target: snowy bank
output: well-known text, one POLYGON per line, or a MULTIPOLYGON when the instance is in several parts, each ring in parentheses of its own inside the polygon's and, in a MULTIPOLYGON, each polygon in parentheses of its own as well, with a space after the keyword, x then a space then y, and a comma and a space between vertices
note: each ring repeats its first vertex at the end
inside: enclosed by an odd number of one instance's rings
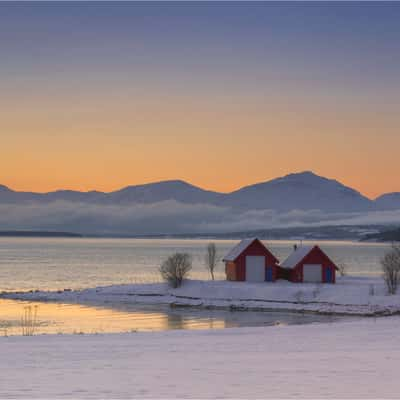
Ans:
POLYGON ((389 317, 336 323, 258 328, 245 328, 208 331, 176 331, 149 333, 92 335, 46 335, 27 337, 0 337, 0 398, 200 398, 398 398, 400 391, 398 368, 400 364, 400 349, 398 345, 398 336, 400 329, 400 317, 389 317))
POLYGON ((12 293, 2 293, 0 297, 12 299, 42 301, 54 301, 88 303, 112 303, 118 302, 152 304, 168 304, 172 306, 195 306, 199 307, 253 310, 269 310, 311 312, 334 314, 367 315, 390 315, 400 313, 400 295, 392 296, 387 295, 385 286, 382 279, 365 277, 339 277, 336 284, 322 284, 292 283, 285 281, 258 283, 219 281, 203 281, 187 280, 181 288, 173 289, 162 283, 152 284, 133 284, 117 285, 73 291, 68 290, 60 291, 40 291, 12 293))

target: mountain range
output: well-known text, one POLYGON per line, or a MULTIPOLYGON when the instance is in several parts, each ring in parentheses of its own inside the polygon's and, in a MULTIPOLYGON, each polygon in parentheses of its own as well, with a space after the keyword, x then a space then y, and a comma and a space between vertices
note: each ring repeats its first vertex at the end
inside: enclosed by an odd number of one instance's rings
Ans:
POLYGON ((39 193, 15 191, 3 185, 0 185, 0 204, 20 204, 36 202, 47 203, 57 201, 80 202, 84 203, 121 205, 136 204, 151 204, 171 200, 185 204, 207 204, 245 210, 258 209, 268 209, 278 211, 303 210, 312 210, 317 209, 327 212, 342 212, 376 210, 389 210, 400 209, 400 193, 390 193, 384 194, 373 200, 366 197, 359 192, 336 181, 319 176, 309 171, 299 173, 295 173, 268 181, 247 186, 229 193, 222 193, 203 189, 180 180, 171 180, 140 185, 129 186, 119 190, 107 193, 98 191, 85 192, 69 190, 61 190, 45 193, 39 193))
POLYGON ((400 193, 387 193, 375 199, 371 199, 333 179, 328 179, 308 171, 291 174, 265 182, 244 187, 229 193, 222 193, 203 189, 180 180, 173 180, 141 185, 129 186, 119 190, 107 193, 96 191, 83 192, 68 190, 62 190, 46 193, 20 192, 0 185, 0 230, 68 231, 83 234, 118 235, 138 235, 234 232, 276 228, 336 225, 400 224, 400 193))

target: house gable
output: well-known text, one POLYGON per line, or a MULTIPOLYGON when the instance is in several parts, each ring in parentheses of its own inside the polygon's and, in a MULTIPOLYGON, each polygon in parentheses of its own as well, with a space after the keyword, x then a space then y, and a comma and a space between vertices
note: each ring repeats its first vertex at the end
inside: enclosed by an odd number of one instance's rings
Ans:
POLYGON ((318 264, 322 266, 322 282, 325 282, 326 276, 326 270, 333 267, 334 268, 333 275, 333 284, 335 280, 335 276, 334 271, 338 269, 334 262, 317 246, 311 247, 311 250, 291 269, 290 276, 290 280, 296 282, 303 282, 303 266, 306 264, 318 264))
POLYGON ((296 266, 296 267, 300 264, 311 264, 316 263, 320 264, 333 266, 337 271, 339 269, 338 268, 334 262, 328 257, 324 251, 320 249, 320 247, 316 245, 310 250, 296 266))
POLYGON ((223 259, 223 261, 228 262, 234 262, 244 253, 250 252, 253 254, 254 250, 255 251, 254 255, 264 255, 268 256, 273 262, 277 264, 279 262, 277 258, 271 253, 259 239, 255 238, 250 239, 244 239, 233 248, 223 259), (261 251, 263 252, 260 254, 258 253, 261 251))
MULTIPOLYGON (((270 266, 275 268, 279 261, 263 244, 260 240, 256 239, 235 259, 237 278, 237 280, 245 281, 246 277, 246 256, 264 256, 265 258, 266 267, 270 266)), ((275 271, 274 273, 273 280, 275 279, 275 271)))

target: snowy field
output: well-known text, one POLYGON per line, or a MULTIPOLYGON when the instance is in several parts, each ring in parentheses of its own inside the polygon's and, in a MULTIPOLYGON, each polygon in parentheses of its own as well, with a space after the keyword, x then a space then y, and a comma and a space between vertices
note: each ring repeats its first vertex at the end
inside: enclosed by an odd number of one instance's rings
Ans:
MULTIPOLYGON (((319 323, 307 325, 279 325, 268 327, 194 331, 177 330, 165 332, 114 334, 13 336, 0 338, 0 398, 241 398, 400 398, 400 384, 398 380, 400 316, 374 317, 349 322, 319 323)), ((147 284, 115 285, 77 291, 39 291, 20 293, 2 293, 2 297, 27 300, 106 304, 110 302, 160 304, 188 306, 249 309, 305 311, 371 315, 400 313, 400 295, 388 296, 381 278, 345 277, 338 279, 337 284, 294 284, 289 282, 257 283, 188 280, 180 289, 171 289, 165 284, 147 284)))
POLYGON ((400 313, 400 295, 388 296, 382 277, 354 277, 348 276, 337 278, 337 284, 320 284, 292 283, 285 281, 257 283, 218 281, 203 281, 187 280, 181 288, 171 289, 165 283, 116 285, 73 291, 37 291, 21 293, 1 293, 2 298, 41 301, 56 301, 81 303, 90 302, 99 304, 113 302, 139 303, 150 304, 167 304, 181 306, 214 307, 256 310, 304 311, 334 314, 365 315, 386 315, 400 313))
POLYGON ((215 331, 176 331, 149 333, 94 335, 60 335, 21 337, 0 337, 0 398, 208 398, 399 398, 400 390, 399 374, 400 356, 399 338, 400 326, 400 317, 365 318, 356 322, 344 322, 295 326, 279 326, 264 328, 244 328, 215 331))

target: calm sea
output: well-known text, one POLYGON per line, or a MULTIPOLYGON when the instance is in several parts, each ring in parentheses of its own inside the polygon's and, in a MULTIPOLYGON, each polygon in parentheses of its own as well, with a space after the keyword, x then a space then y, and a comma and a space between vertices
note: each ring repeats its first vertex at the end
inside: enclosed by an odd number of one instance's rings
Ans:
MULTIPOLYGON (((135 283, 156 282, 160 280, 158 270, 161 263, 167 256, 177 251, 192 254, 193 268, 191 275, 192 279, 209 279, 204 266, 205 248, 209 240, 127 239, 62 238, 0 238, 0 290, 15 290, 81 288, 124 283, 135 283)), ((388 248, 387 244, 364 243, 336 241, 325 241, 318 243, 334 261, 346 263, 350 274, 375 275, 380 274, 380 259, 388 248)), ((269 241, 265 242, 277 257, 282 260, 292 251, 294 241, 269 241)), ((216 240, 218 252, 221 257, 238 242, 231 240, 216 240)), ((224 267, 221 261, 218 266, 217 279, 224 279, 224 267)))
MULTIPOLYGON (((208 240, 149 240, 127 239, 84 239, 0 238, 0 290, 60 289, 69 288, 81 288, 124 283, 140 283, 160 281, 158 270, 160 264, 167 256, 177 251, 191 253, 193 261, 192 278, 209 279, 204 263, 205 250, 208 240)), ((193 309, 176 309, 161 305, 150 306, 137 304, 73 304, 29 302, 0 299, 0 336, 23 334, 21 319, 28 312, 35 313, 35 334, 114 332, 144 331, 178 329, 215 329, 246 326, 268 326, 322 322, 334 322, 342 317, 274 312, 240 312, 193 309)), ((319 243, 331 258, 347 265, 349 273, 375 275, 380 274, 380 260, 389 245, 379 244, 364 244, 349 242, 331 242, 319 243)), ((292 251, 294 242, 286 241, 271 241, 266 243, 281 261, 292 251)), ((238 241, 215 241, 221 259, 238 241)), ((224 267, 221 261, 218 266, 217 279, 224 279, 224 267)))

